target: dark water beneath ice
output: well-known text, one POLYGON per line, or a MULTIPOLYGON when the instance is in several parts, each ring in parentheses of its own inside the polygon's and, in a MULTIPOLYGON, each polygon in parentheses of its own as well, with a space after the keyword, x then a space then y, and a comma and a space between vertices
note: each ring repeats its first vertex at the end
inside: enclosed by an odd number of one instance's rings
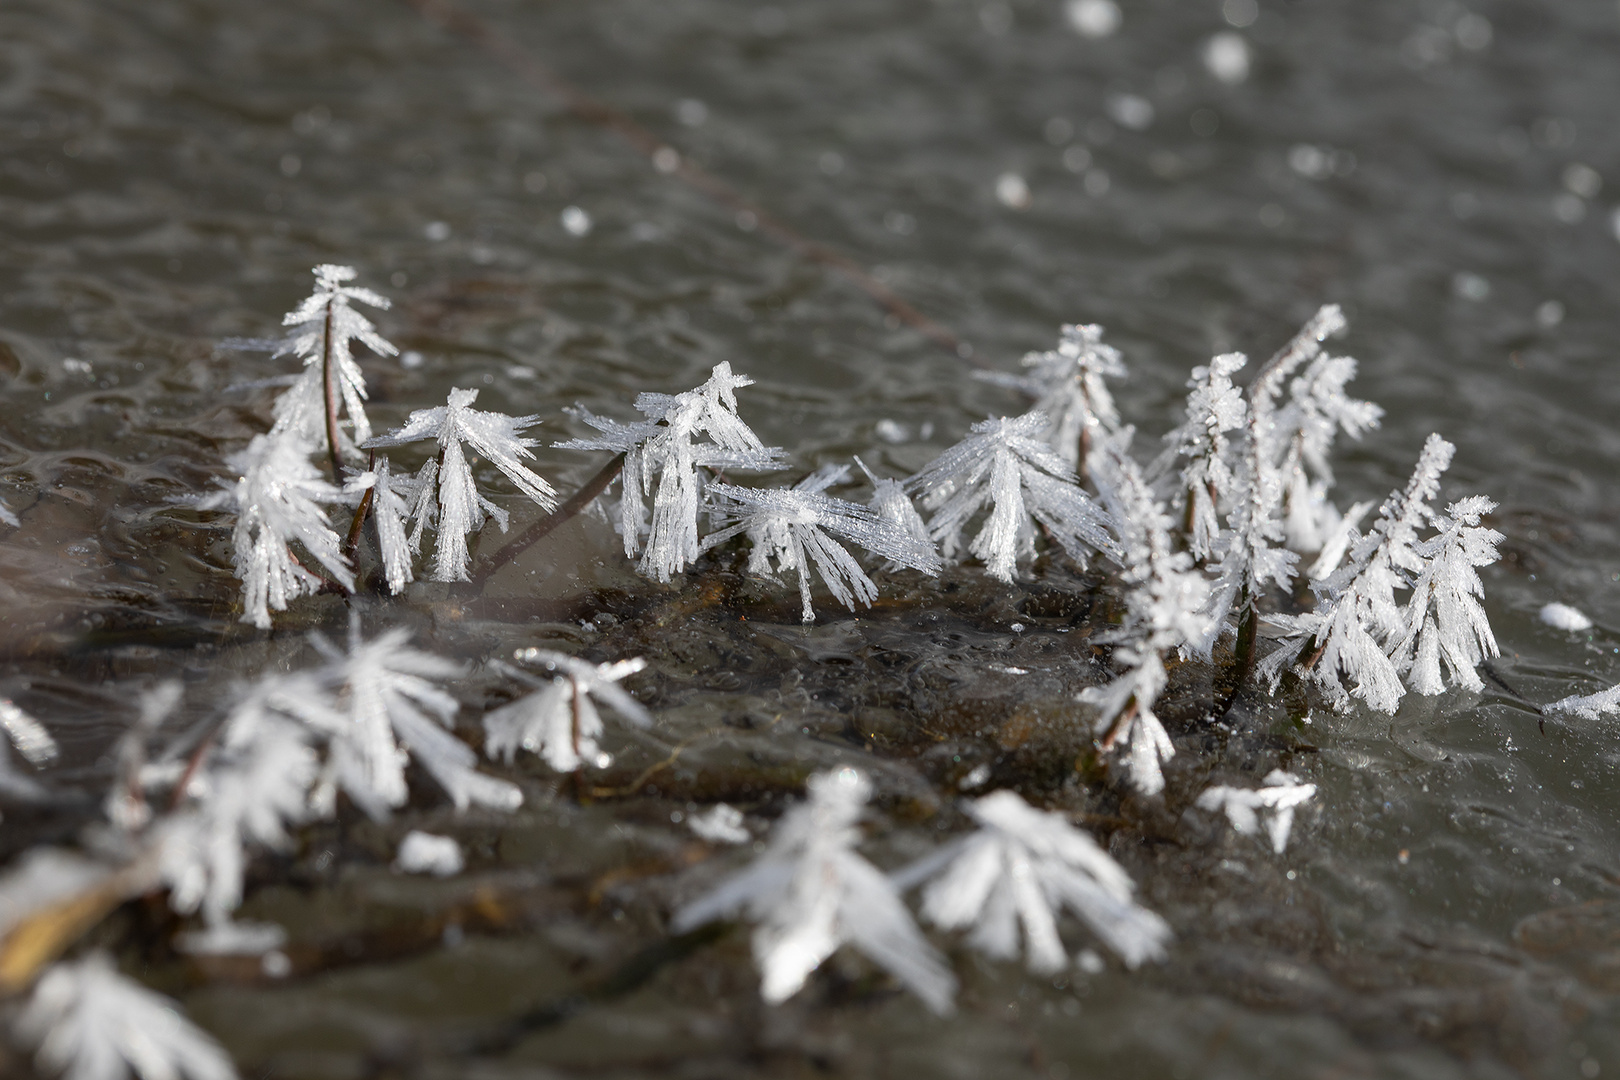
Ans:
MULTIPOLYGON (((536 763, 521 768, 529 806, 511 819, 450 813, 430 790, 387 828, 351 821, 309 832, 295 855, 263 863, 246 913, 291 927, 296 976, 280 984, 186 966, 165 950, 162 906, 124 910, 98 935, 226 1042, 248 1076, 1590 1077, 1620 1071, 1620 801, 1616 731, 1596 724, 1547 724, 1503 690, 1409 701, 1396 718, 1262 710, 1230 740, 1197 723, 1209 673, 1177 674, 1177 756, 1163 806, 1136 803, 1074 773, 1073 691, 1100 677, 1084 642, 1097 596, 1060 565, 1009 591, 965 570, 937 586, 904 579, 875 613, 798 628, 794 603, 713 565, 678 594, 633 579, 602 525, 571 525, 469 602, 424 590, 399 603, 363 602, 369 624, 407 623, 437 649, 475 659, 537 642, 653 660, 636 689, 662 719, 655 743, 625 742, 588 807, 536 763), (645 981, 611 980, 639 950, 659 947, 668 906, 720 872, 673 816, 726 798, 762 829, 812 769, 846 760, 875 770, 886 810, 870 851, 896 862, 958 824, 949 793, 977 763, 1032 797, 1084 813, 1180 935, 1164 968, 1041 980, 961 954, 962 1014, 943 1024, 842 958, 787 1007, 760 1007, 742 933, 649 962, 645 981), (1182 810, 1211 778, 1251 782, 1281 763, 1321 786, 1284 858, 1182 810), (446 885, 400 880, 386 870, 396 840, 411 826, 456 834, 470 851, 470 874, 446 885)), ((1230 348, 1264 356, 1324 301, 1345 305, 1360 392, 1388 409, 1382 431, 1338 453, 1339 501, 1377 497, 1402 479, 1431 429, 1459 445, 1445 495, 1492 495, 1507 557, 1485 579, 1507 684, 1538 702, 1620 679, 1620 242, 1620 9, 1610 0, 1525 4, 1261 2, 1247 82, 1213 80, 1199 52, 1225 22, 1214 0, 1130 2, 1113 38, 1081 38, 1055 1, 836 0, 771 7, 731 0, 476 3, 499 48, 540 62, 626 114, 802 234, 844 254, 1004 370, 1070 320, 1104 323, 1132 369, 1118 396, 1145 449, 1171 422, 1188 368, 1230 348), (1535 619, 1551 599, 1577 604, 1597 627, 1569 635, 1535 619)), ((285 372, 286 362, 216 348, 223 337, 273 335, 318 261, 350 262, 397 303, 379 324, 416 365, 366 360, 379 429, 459 385, 481 387, 480 406, 546 416, 545 432, 571 432, 558 407, 576 400, 620 418, 636 390, 688 388, 721 359, 756 378, 742 413, 804 468, 857 453, 893 474, 914 469, 986 413, 1022 407, 842 278, 765 235, 405 3, 10 0, 0 14, 0 495, 24 523, 0 534, 2 690, 54 724, 66 744, 65 783, 98 784, 137 687, 179 675, 199 716, 237 676, 308 661, 304 630, 342 627, 340 603, 307 600, 267 639, 240 630, 223 525, 168 501, 208 487, 222 456, 265 427, 271 391, 232 387, 285 372), (563 227, 565 207, 589 216, 585 236, 563 227)), ((81 820, 7 812, 7 851, 81 820)), ((581 455, 542 450, 543 469, 565 489, 597 468, 581 455)), ((503 692, 478 677, 459 689, 471 715, 503 692)))

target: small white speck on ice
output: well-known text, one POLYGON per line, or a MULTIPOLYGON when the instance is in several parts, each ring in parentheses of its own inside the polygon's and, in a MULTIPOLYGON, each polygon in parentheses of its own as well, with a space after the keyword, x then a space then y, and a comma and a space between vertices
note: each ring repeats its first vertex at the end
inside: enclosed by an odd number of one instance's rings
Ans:
POLYGON ((1593 624, 1591 619, 1581 611, 1571 606, 1555 602, 1546 605, 1539 610, 1539 620, 1554 628, 1569 631, 1582 631, 1591 628, 1593 624))
POLYGON ((464 858, 458 843, 453 838, 434 835, 414 830, 407 834, 401 842, 396 857, 395 868, 403 872, 447 877, 459 873, 464 867, 464 858))

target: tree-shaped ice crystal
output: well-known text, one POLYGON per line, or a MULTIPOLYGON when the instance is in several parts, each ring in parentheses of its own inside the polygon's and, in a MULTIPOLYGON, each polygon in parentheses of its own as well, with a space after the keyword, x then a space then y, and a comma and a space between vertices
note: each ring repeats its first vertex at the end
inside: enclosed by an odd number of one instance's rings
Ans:
POLYGON ((1473 496, 1452 504, 1438 520, 1439 534, 1417 546, 1416 553, 1426 562, 1413 583, 1413 593, 1403 614, 1405 630, 1391 648, 1391 657, 1411 689, 1426 696, 1444 691, 1443 663, 1453 684, 1476 692, 1484 687, 1475 669, 1482 660, 1500 653, 1482 604, 1483 587, 1475 569, 1496 562, 1502 534, 1479 524, 1481 517, 1496 508, 1494 502, 1485 496, 1473 496))
POLYGON ((1023 391, 1034 400, 1034 409, 1047 418, 1044 440, 1058 453, 1069 473, 1089 475, 1088 455, 1094 443, 1119 431, 1120 418, 1104 378, 1123 378, 1127 373, 1118 349, 1102 342, 1103 327, 1094 325, 1063 325, 1061 341, 1055 350, 1027 354, 1022 361, 1028 372, 1022 375, 994 372, 975 373, 977 378, 1023 391))
POLYGON ((1190 375, 1185 422, 1165 436, 1166 451, 1154 468, 1154 475, 1182 461, 1173 505, 1181 510, 1190 553, 1199 561, 1210 558, 1220 533, 1218 510, 1233 497, 1236 481, 1229 461, 1227 432, 1242 428, 1247 411, 1242 394, 1233 384, 1230 377, 1247 363, 1247 358, 1239 352, 1216 356, 1208 366, 1195 367, 1190 375))
POLYGON ((1048 420, 1038 411, 1015 418, 993 418, 973 425, 967 438, 949 448, 905 483, 933 513, 928 528, 945 558, 954 558, 962 533, 977 512, 988 503, 991 509, 968 551, 983 560, 991 576, 1010 583, 1019 557, 1034 557, 1035 524, 1042 525, 1069 555, 1084 564, 1092 551, 1114 553, 1117 547, 1106 531, 1107 517, 1075 482, 1064 461, 1040 438, 1048 420))
POLYGON ((856 824, 871 793, 871 781, 852 767, 814 775, 808 783, 809 802, 789 810, 779 822, 765 851, 752 865, 677 913, 672 928, 681 933, 713 920, 743 913, 756 924, 752 942, 755 959, 762 972, 761 996, 771 1004, 782 1002, 800 990, 809 975, 841 945, 848 943, 899 979, 937 1013, 950 1012, 956 984, 953 976, 918 929, 892 881, 853 850, 861 837, 856 824))
POLYGON ((518 433, 538 421, 535 415, 519 417, 472 409, 478 389, 451 389, 445 406, 412 412, 401 429, 366 443, 368 448, 386 448, 429 439, 438 441, 440 455, 423 466, 415 481, 413 547, 419 545, 423 527, 437 519, 437 538, 433 581, 467 580, 469 556, 466 537, 483 523, 487 512, 505 530, 508 514, 478 492, 464 447, 468 447, 499 469, 521 492, 547 512, 555 508, 554 488, 524 464, 536 442, 518 433))
POLYGON ((646 660, 635 658, 601 665, 545 649, 528 648, 517 651, 516 660, 542 664, 556 675, 542 682, 522 670, 501 665, 506 671, 535 688, 534 692, 486 714, 483 721, 486 732, 485 753, 492 759, 500 755, 510 763, 519 748, 541 755, 554 770, 568 773, 587 765, 604 766, 612 760, 600 748, 597 741, 605 728, 595 702, 599 701, 639 727, 649 727, 653 720, 645 708, 618 684, 625 678, 646 668, 646 660))
POLYGON ((869 508, 824 494, 825 489, 845 477, 848 467, 817 471, 791 489, 756 489, 716 483, 709 486, 714 516, 724 526, 705 538, 703 545, 706 550, 745 532, 752 545, 748 565, 750 573, 774 578, 771 562, 775 560, 775 572, 795 572, 801 597, 803 622, 814 622, 810 585, 810 569, 812 565, 836 599, 853 612, 857 601, 869 607, 878 591, 857 560, 833 538, 844 539, 896 564, 937 576, 941 563, 931 543, 922 543, 869 508))
POLYGON ((1317 785, 1305 783, 1279 768, 1265 777, 1260 788, 1252 789, 1221 785, 1208 788, 1198 797, 1196 806, 1207 811, 1223 811, 1233 828, 1242 835, 1255 836, 1261 828, 1260 815, 1265 815, 1264 827, 1275 853, 1280 854, 1285 851, 1292 827, 1296 809, 1314 796, 1317 785))
POLYGON ((1068 966, 1069 958, 1058 933, 1057 918, 1065 908, 1077 916, 1130 967, 1163 957, 1171 930, 1159 916, 1135 903, 1133 883, 1123 869, 1086 834, 1074 828, 1062 814, 1034 809, 1012 791, 999 791, 963 805, 980 830, 894 875, 903 888, 932 877, 923 894, 922 916, 943 929, 973 928, 967 942, 995 959, 1010 960, 1018 955, 1021 926, 1029 970, 1051 974, 1068 966))

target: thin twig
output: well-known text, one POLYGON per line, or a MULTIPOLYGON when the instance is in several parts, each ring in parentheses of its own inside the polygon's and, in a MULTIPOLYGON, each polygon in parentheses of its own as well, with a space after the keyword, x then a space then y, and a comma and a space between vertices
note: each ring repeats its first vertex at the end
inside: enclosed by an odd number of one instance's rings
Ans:
POLYGON ((532 524, 514 540, 499 550, 480 568, 475 571, 472 578, 473 585, 481 588, 491 576, 535 543, 581 512, 610 485, 623 469, 625 454, 617 455, 551 514, 532 524))
MULTIPOLYGON (((357 566, 358 548, 365 520, 371 508, 375 491, 375 482, 366 491, 357 508, 346 538, 343 551, 351 566, 357 566)), ((368 470, 375 474, 375 451, 373 449, 368 458, 368 470)))
POLYGON ((336 399, 335 375, 333 361, 333 339, 334 321, 333 304, 328 300, 323 327, 323 391, 325 414, 325 425, 330 463, 334 483, 341 484, 341 467, 336 399))

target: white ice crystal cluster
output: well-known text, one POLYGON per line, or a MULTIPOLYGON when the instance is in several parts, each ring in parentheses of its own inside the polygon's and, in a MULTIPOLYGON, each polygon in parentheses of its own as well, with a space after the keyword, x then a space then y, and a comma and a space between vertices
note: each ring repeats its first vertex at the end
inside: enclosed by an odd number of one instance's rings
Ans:
POLYGON ((1034 411, 1015 418, 992 418, 972 425, 969 436, 947 450, 905 482, 932 514, 927 527, 945 559, 956 557, 962 534, 982 508, 989 511, 967 550, 985 562, 988 574, 1011 583, 1019 560, 1034 557, 1037 525, 1083 567, 1092 553, 1117 554, 1117 547, 1108 533, 1108 517, 1079 486, 1069 467, 1043 438, 1050 421, 1044 413, 1034 411))
POLYGON ((1064 325, 1057 349, 1026 355, 1021 362, 1028 372, 1021 375, 998 372, 975 372, 976 378, 1025 392, 1035 402, 1034 411, 1045 417, 1044 439, 1059 456, 1068 471, 1084 475, 1089 471, 1086 461, 1091 447, 1101 439, 1119 432, 1120 418, 1104 379, 1125 377, 1126 370, 1119 350, 1102 342, 1103 327, 1095 325, 1064 325))
POLYGON ((766 446, 737 414, 736 390, 753 384, 749 377, 733 373, 728 361, 715 365, 707 382, 692 390, 675 395, 643 393, 634 404, 646 419, 626 425, 576 409, 579 418, 600 433, 595 437, 558 442, 558 448, 609 451, 624 455, 618 522, 627 558, 642 552, 639 571, 664 583, 701 554, 698 519, 708 475, 717 470, 771 471, 781 467, 782 450, 766 446), (652 496, 650 524, 645 501, 652 496))
POLYGON ((1161 917, 1134 902, 1134 885, 1119 864, 1061 814, 1033 808, 1013 791, 998 791, 963 805, 979 830, 894 875, 904 889, 924 881, 922 914, 930 923, 947 930, 971 927, 968 943, 996 960, 1012 960, 1018 955, 1021 928, 1029 970, 1050 975, 1071 964, 1057 928, 1060 912, 1068 909, 1131 968, 1163 957, 1172 932, 1161 917))
POLYGON ((1316 785, 1303 782, 1286 771, 1279 769, 1271 772, 1263 779, 1261 788, 1253 789, 1222 785, 1212 786, 1201 793, 1195 804, 1206 811, 1224 813, 1233 828, 1242 835, 1256 836, 1263 825, 1274 852, 1280 854, 1285 851, 1291 832, 1296 810, 1315 796, 1316 785))
POLYGON ((495 466, 528 498, 548 512, 556 505, 550 484, 524 464, 535 441, 520 434, 538 419, 472 409, 478 390, 452 389, 444 406, 413 412, 401 429, 375 440, 363 406, 367 393, 364 375, 352 353, 355 341, 384 357, 397 352, 352 305, 355 301, 386 309, 387 298, 348 283, 357 275, 353 268, 326 264, 315 268, 316 289, 284 322, 295 329, 277 355, 291 353, 305 360, 305 370, 276 402, 272 429, 226 460, 238 479, 222 483, 223 492, 196 501, 202 508, 234 510, 233 563, 243 586, 243 620, 268 630, 273 612, 285 610, 291 600, 329 588, 353 591, 356 586, 354 559, 364 519, 372 519, 384 578, 390 591, 398 594, 415 577, 414 557, 420 552, 424 529, 434 528, 437 538, 432 577, 440 581, 466 580, 469 561, 467 538, 491 516, 504 531, 508 513, 476 488, 469 450, 495 466), (437 453, 414 475, 399 475, 375 451, 425 440, 437 442, 437 453), (362 449, 372 451, 365 469, 354 465, 362 449))
POLYGON ((1114 659, 1125 671, 1104 687, 1088 687, 1079 698, 1097 709, 1096 729, 1104 752, 1121 751, 1120 761, 1131 784, 1147 795, 1163 790, 1162 764, 1176 753, 1152 707, 1168 681, 1163 659, 1169 651, 1189 649, 1205 637, 1205 605, 1209 590, 1207 580, 1193 569, 1193 557, 1174 544, 1170 519, 1147 485, 1137 464, 1125 451, 1124 437, 1106 444, 1097 458, 1097 476, 1118 531, 1122 581, 1127 587, 1125 620, 1102 640, 1115 643, 1114 659))
POLYGON ((800 991, 809 975, 841 946, 847 943, 900 980, 938 1014, 952 1011, 956 980, 918 929, 892 881, 855 851, 860 839, 857 823, 872 792, 871 781, 857 769, 845 768, 812 776, 808 785, 809 801, 788 811, 774 829, 766 850, 753 864, 676 913, 672 927, 683 933, 710 921, 742 915, 754 924, 753 953, 762 974, 761 995, 769 1003, 780 1003, 800 991))
POLYGON ((751 543, 748 571, 765 578, 790 571, 797 576, 804 623, 814 622, 810 583, 812 565, 833 596, 852 612, 858 603, 870 607, 878 591, 857 560, 837 541, 842 538, 894 564, 937 576, 942 566, 934 546, 873 509, 824 494, 826 488, 844 479, 849 471, 846 465, 818 471, 789 489, 754 489, 719 483, 711 485, 712 515, 722 527, 705 538, 704 548, 712 548, 742 533, 751 543))
POLYGON ((1352 538, 1342 565, 1312 585, 1320 598, 1317 610, 1300 615, 1273 615, 1270 620, 1283 643, 1260 663, 1260 672, 1273 683, 1289 668, 1322 691, 1336 708, 1347 707, 1353 695, 1379 711, 1393 712, 1408 688, 1423 694, 1441 693, 1449 673, 1451 684, 1478 691, 1483 685, 1474 669, 1484 659, 1499 652, 1479 599, 1483 592, 1476 568, 1495 562, 1501 534, 1480 525, 1481 516, 1495 507, 1490 500, 1478 496, 1452 503, 1444 514, 1430 507, 1455 448, 1437 435, 1430 436, 1408 485, 1387 497, 1367 535, 1352 538), (1420 540, 1419 531, 1433 525, 1436 535, 1420 540), (1413 594, 1403 605, 1395 594, 1407 589, 1413 594))
POLYGON ((41 978, 17 1020, 16 1029, 23 1040, 37 1046, 36 1061, 43 1071, 73 1080, 233 1080, 238 1075, 229 1057, 214 1039, 180 1015, 174 1003, 120 974, 105 954, 95 953, 80 961, 56 965, 41 978))
POLYGON ((527 648, 516 652, 515 660, 542 665, 554 675, 545 681, 503 664, 503 669, 535 691, 485 715, 483 722, 486 733, 485 752, 491 759, 502 758, 510 764, 519 748, 540 755, 557 772, 571 772, 587 765, 604 769, 613 760, 596 741, 605 732, 597 701, 640 728, 652 726, 652 716, 618 683, 646 668, 646 662, 639 658, 598 665, 546 649, 527 648))

